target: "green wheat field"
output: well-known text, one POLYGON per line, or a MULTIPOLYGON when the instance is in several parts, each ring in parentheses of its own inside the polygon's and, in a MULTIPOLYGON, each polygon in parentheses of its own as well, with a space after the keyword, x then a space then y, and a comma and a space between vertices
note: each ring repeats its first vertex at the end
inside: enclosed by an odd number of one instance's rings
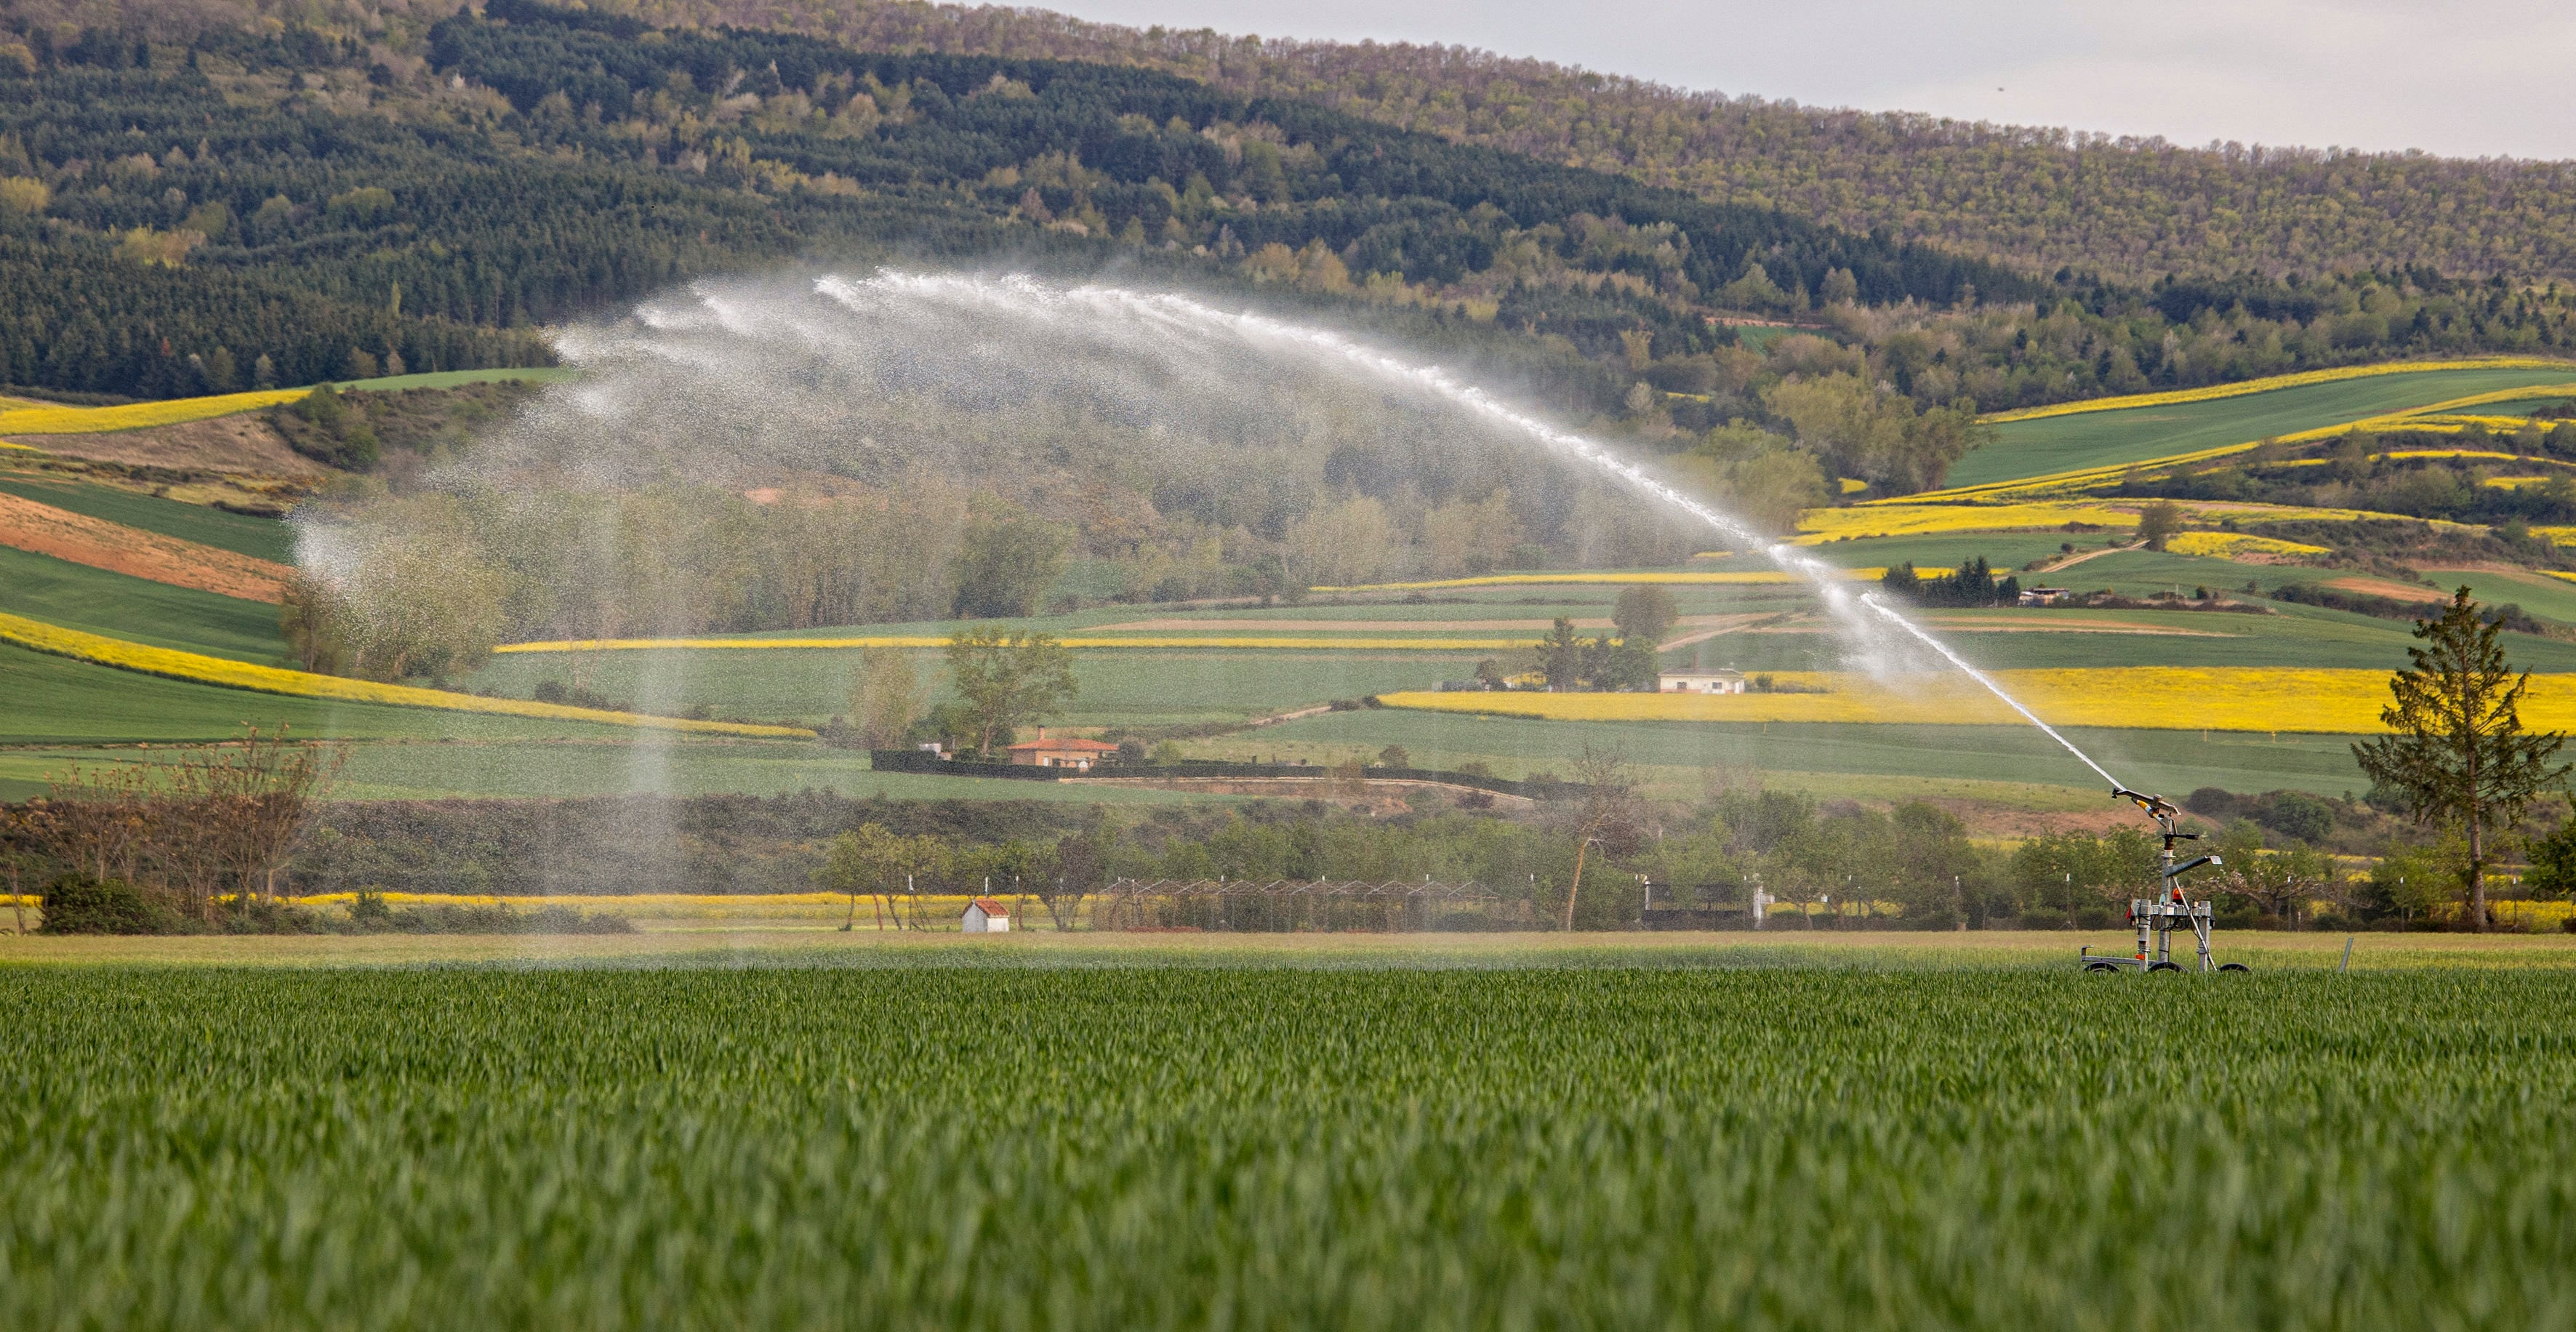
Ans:
POLYGON ((1555 965, 1235 951, 1220 965, 1146 967, 1108 954, 1040 966, 977 963, 948 948, 818 968, 296 970, 17 967, 1 972, 0 1325, 15 1327, 1553 1328, 1558 1327, 2548 1327, 2576 1320, 2576 1197, 2560 1162, 2576 1129, 2576 1048, 2554 971, 2460 968, 2149 982, 2002 966, 1688 966, 1689 952, 1568 954, 1555 965))

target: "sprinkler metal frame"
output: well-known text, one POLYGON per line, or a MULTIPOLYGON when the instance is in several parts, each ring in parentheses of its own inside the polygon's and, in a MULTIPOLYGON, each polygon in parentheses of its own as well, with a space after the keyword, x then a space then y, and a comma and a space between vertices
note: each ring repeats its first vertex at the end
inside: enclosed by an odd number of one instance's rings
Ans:
POLYGON ((2158 864, 2160 891, 2155 899, 2131 899, 2127 920, 2137 930, 2134 956, 2092 955, 2088 944, 2078 951, 2083 970, 2089 974, 2109 974, 2131 969, 2144 974, 2183 971, 2184 967, 2171 959, 2171 935, 2179 929, 2190 929, 2196 940, 2198 971, 2247 973, 2251 969, 2242 963, 2214 964, 2209 941, 2215 913, 2210 900, 2192 901, 2185 893, 2181 876, 2195 869, 2224 865, 2218 854, 2203 854, 2177 865, 2177 841, 2198 839, 2200 834, 2179 831, 2176 825, 2182 811, 2163 798, 2114 786, 2113 796, 2131 800, 2157 824, 2163 842, 2158 864))

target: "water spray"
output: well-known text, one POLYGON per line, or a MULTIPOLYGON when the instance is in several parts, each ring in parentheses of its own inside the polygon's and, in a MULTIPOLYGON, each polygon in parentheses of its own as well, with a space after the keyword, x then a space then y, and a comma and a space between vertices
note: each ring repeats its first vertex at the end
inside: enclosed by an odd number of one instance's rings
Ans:
POLYGON ((1863 604, 1914 637, 1994 695, 2109 783, 2115 797, 2128 794, 2119 781, 2065 737, 2012 696, 1987 674, 1966 661, 1940 640, 1873 595, 1864 595, 1860 599, 1863 604))

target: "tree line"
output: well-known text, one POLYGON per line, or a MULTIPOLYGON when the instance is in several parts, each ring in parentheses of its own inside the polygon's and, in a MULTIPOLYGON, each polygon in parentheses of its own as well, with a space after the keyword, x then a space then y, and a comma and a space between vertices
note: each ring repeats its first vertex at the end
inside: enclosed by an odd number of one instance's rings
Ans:
MULTIPOLYGON (((1206 29, 1130 28, 1041 10, 979 5, 780 4, 773 0, 638 0, 633 13, 655 24, 726 24, 805 31, 864 48, 1092 61, 1168 71, 1246 95, 1300 97, 1366 119, 1444 138, 1671 184, 1716 202, 1759 202, 1853 229, 1925 240, 2043 274, 2070 266, 2141 284, 2170 273, 2198 277, 2407 267, 2526 280, 2576 277, 2576 188, 2560 163, 2218 143, 2202 147, 2048 127, 2002 125, 1912 113, 1822 108, 1748 95, 1727 96, 1453 46, 1241 38, 1206 29)), ((376 22, 399 29, 392 5, 373 5, 376 22)))

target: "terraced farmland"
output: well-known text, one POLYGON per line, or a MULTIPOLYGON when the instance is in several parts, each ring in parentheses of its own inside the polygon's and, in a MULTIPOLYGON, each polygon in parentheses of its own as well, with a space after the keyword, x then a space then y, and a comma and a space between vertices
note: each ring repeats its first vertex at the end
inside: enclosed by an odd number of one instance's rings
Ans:
POLYGON ((1982 485, 2092 467, 2115 466, 2340 424, 2381 414, 2499 390, 2576 381, 2576 364, 2533 368, 2488 368, 2431 370, 2277 389, 2248 396, 2012 421, 1996 427, 1998 440, 1969 454, 1951 469, 1945 483, 1951 487, 1982 485))
POLYGON ((1405 1328, 1696 1325, 1962 1327, 2173 1326, 2265 1329, 2562 1325, 2576 1310, 2556 1268, 2576 1242, 2576 1201, 2555 1158, 2576 1125, 2576 1059, 2554 973, 2461 971, 2108 982, 2060 972, 1634 969, 1321 970, 1263 967, 1233 969, 911 967, 889 969, 189 971, 11 968, 0 979, 15 1036, 1 1051, 0 1320, 11 1326, 595 1326, 647 1321, 782 1326, 1405 1328), (2139 1056, 2138 1031, 2192 1031, 2191 1055, 2139 1056))

